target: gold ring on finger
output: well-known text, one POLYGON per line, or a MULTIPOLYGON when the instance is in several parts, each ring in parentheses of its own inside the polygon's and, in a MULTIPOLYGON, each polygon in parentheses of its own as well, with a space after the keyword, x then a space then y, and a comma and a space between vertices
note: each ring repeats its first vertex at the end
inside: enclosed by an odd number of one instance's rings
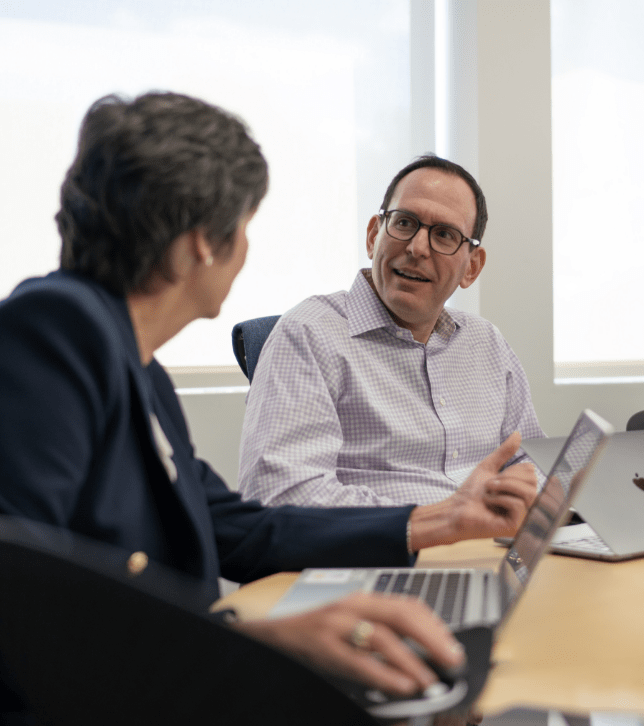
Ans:
POLYGON ((349 636, 349 639, 353 645, 361 649, 369 649, 371 644, 371 639, 375 630, 374 626, 371 622, 364 620, 359 620, 354 627, 349 636))

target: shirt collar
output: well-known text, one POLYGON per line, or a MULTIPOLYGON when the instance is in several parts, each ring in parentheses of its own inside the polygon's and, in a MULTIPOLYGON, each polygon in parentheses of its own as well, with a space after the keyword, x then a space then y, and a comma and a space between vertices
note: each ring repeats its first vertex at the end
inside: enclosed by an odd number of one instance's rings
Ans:
MULTIPOLYGON (((371 270, 366 268, 359 271, 347 295, 347 314, 349 335, 353 337, 372 330, 387 328, 397 331, 401 329, 394 321, 387 310, 370 285, 367 279, 371 274, 371 270)), ((444 308, 437 321, 432 335, 435 333, 446 340, 450 338, 456 330, 464 325, 466 321, 465 317, 460 311, 444 308)))
POLYGON ((347 314, 349 335, 353 337, 369 331, 385 328, 397 328, 397 327, 387 310, 371 287, 365 276, 372 274, 368 268, 359 271, 347 295, 347 314))

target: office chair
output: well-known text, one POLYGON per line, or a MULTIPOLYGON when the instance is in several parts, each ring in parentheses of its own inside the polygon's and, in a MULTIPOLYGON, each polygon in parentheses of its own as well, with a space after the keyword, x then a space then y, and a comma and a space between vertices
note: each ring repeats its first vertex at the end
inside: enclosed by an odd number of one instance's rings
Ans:
POLYGON ((644 430, 644 411, 640 411, 631 416, 628 421, 626 427, 626 431, 640 430, 644 430))
POLYGON ((276 315, 252 319, 236 324, 232 331, 232 343, 235 356, 243 372, 251 383, 261 350, 266 340, 280 316, 276 315))
POLYGON ((375 720, 327 681, 285 655, 238 633, 207 614, 209 589, 199 581, 150 561, 143 571, 133 570, 129 553, 56 528, 7 517, 0 517, 0 720, 11 710, 10 699, 22 699, 41 726, 102 726, 239 725, 264 723, 374 726, 375 720))

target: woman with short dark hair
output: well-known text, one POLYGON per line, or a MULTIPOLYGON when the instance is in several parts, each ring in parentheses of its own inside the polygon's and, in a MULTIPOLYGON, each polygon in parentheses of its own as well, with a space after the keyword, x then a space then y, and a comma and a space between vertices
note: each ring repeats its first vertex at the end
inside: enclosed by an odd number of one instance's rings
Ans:
MULTIPOLYGON (((267 164, 242 122, 218 107, 175 93, 148 93, 129 102, 111 95, 94 103, 83 120, 76 157, 62 185, 58 223, 62 239, 61 270, 21 283, 0 307, 0 512, 54 525, 132 551, 144 551, 151 558, 203 580, 217 596, 219 575, 243 583, 275 572, 319 566, 409 566, 411 550, 433 543, 430 531, 449 531, 448 525, 423 507, 320 509, 290 507, 266 508, 255 502, 242 502, 204 462, 195 458, 183 414, 169 378, 154 358, 154 352, 194 319, 216 317, 247 255, 246 227, 267 190, 267 164)), ((462 663, 463 653, 445 625, 418 601, 362 595, 295 617, 236 624, 239 629, 330 673, 342 674, 397 694, 410 694, 434 681, 436 677, 399 637, 412 637, 438 661, 450 667, 462 663)), ((498 533, 499 520, 512 534, 535 493, 531 478, 497 473, 508 453, 500 448, 500 461, 492 461, 471 480, 472 502, 464 497, 463 508, 481 536, 498 533), (491 523, 472 516, 482 488, 498 489, 491 523)))

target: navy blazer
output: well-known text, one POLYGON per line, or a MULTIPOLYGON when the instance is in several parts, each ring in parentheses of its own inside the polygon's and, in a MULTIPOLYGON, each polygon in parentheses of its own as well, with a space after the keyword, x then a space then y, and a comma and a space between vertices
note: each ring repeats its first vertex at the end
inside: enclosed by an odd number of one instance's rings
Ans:
POLYGON ((183 413, 168 376, 154 359, 146 368, 141 364, 126 302, 90 280, 63 270, 23 282, 0 306, 0 512, 54 524, 133 551, 142 549, 155 559, 210 582, 216 595, 218 575, 242 583, 276 572, 314 566, 347 566, 410 565, 405 536, 406 524, 412 507, 323 509, 291 507, 266 508, 256 502, 242 502, 238 494, 230 491, 209 465, 195 457, 183 413))

